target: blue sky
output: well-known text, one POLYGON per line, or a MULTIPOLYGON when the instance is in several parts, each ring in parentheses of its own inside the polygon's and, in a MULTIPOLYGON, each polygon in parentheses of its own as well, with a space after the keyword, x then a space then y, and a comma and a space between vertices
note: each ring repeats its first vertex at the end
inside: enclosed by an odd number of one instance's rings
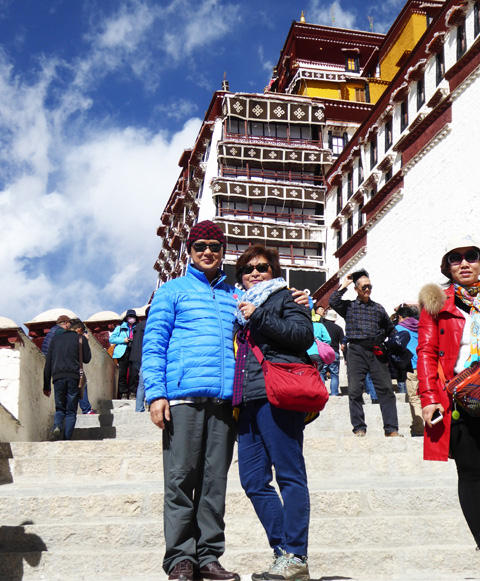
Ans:
POLYGON ((288 0, 193 0, 130 0, 0 0, 0 204, 2 292, 0 298, 0 314, 21 324, 48 308, 66 307, 84 319, 101 310, 118 311, 145 304, 155 286, 156 277, 152 267, 161 245, 155 233, 162 210, 179 173, 178 162, 183 149, 192 146, 213 92, 219 88, 225 70, 232 91, 263 92, 293 20, 304 10, 307 22, 331 25, 367 30, 372 16, 375 32, 386 32, 403 6, 403 0, 370 1, 352 0, 335 1, 307 0, 302 4, 288 0))

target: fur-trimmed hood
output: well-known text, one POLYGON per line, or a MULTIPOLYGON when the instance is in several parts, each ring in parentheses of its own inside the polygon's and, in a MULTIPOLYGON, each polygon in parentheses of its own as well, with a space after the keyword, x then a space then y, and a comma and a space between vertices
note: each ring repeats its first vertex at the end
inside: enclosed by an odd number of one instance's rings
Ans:
POLYGON ((437 316, 447 300, 447 295, 444 288, 434 283, 430 283, 421 288, 419 295, 419 304, 421 308, 426 310, 431 316, 437 316))

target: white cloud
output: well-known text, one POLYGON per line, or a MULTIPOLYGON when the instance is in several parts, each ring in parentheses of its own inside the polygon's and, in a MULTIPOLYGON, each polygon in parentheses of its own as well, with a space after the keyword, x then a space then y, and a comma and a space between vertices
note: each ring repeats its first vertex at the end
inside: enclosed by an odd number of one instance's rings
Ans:
POLYGON ((0 46, 0 207, 2 292, 0 296, 0 314, 22 323, 45 310, 57 307, 69 308, 84 318, 104 309, 122 311, 129 307, 144 304, 155 286, 156 274, 152 267, 161 244, 155 233, 161 213, 179 174, 178 161, 183 150, 194 143, 201 121, 196 116, 197 106, 187 98, 178 100, 171 113, 174 119, 186 122, 174 135, 140 127, 124 126, 114 115, 92 118, 98 84, 108 75, 132 77, 151 90, 157 87, 167 68, 183 66, 182 58, 226 36, 239 21, 239 7, 214 0, 201 0, 194 11, 186 0, 172 0, 166 7, 149 0, 131 0, 120 3, 113 14, 92 18, 96 26, 83 38, 86 42, 70 60, 44 56, 36 60, 37 72, 19 73, 0 46))
POLYGON ((152 268, 161 243, 155 234, 163 207, 171 192, 179 173, 178 160, 183 149, 193 144, 201 121, 192 117, 175 135, 129 127, 98 126, 94 128, 86 126, 72 137, 69 122, 72 113, 82 109, 88 101, 81 91, 67 92, 54 107, 46 105, 49 86, 55 78, 55 67, 44 68, 30 85, 15 73, 4 55, 0 60, 0 159, 2 183, 0 191, 0 224, 2 235, 0 250, 0 271, 2 275, 2 292, 0 296, 0 314, 22 323, 47 309, 62 306, 73 310, 84 318, 101 309, 119 310, 146 302, 155 285, 156 275, 152 268))
POLYGON ((340 28, 344 28, 353 29, 357 28, 356 15, 354 12, 343 9, 340 1, 336 1, 326 4, 320 0, 312 0, 306 13, 307 22, 340 28))
POLYGON ((164 38, 164 48, 169 56, 174 61, 178 61, 192 54, 194 50, 216 41, 225 36, 230 32, 234 33, 234 27, 241 23, 240 5, 226 4, 218 0, 203 0, 195 4, 194 11, 191 4, 188 0, 174 0, 165 11, 168 16, 175 15, 175 19, 168 19, 169 29, 164 38))

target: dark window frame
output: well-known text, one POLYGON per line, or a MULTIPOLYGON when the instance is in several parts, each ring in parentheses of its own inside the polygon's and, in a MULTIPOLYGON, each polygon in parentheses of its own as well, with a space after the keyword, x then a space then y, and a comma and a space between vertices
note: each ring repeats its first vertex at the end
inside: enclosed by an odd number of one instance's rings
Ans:
POLYGON ((480 3, 475 1, 474 6, 474 11, 473 9, 474 15, 474 37, 476 38, 480 33, 480 3))
POLYGON ((363 201, 359 204, 358 209, 358 221, 357 226, 359 230, 364 224, 364 218, 365 216, 363 212, 362 211, 364 205, 363 201))
POLYGON ((444 52, 444 48, 442 47, 441 51, 437 53, 435 57, 436 69, 436 85, 438 86, 443 79, 445 74, 445 65, 444 52))
POLYGON ((337 231, 337 251, 342 245, 342 228, 340 227, 337 231))
POLYGON ((358 73, 360 70, 359 57, 357 56, 346 56, 345 59, 345 71, 358 73), (352 63, 353 61, 353 67, 349 66, 351 61, 352 63))
POLYGON ((402 102, 400 106, 400 127, 402 134, 408 126, 409 122, 408 121, 408 98, 402 102))
POLYGON ((353 171, 349 171, 347 175, 347 199, 350 199, 353 195, 353 171))
POLYGON ((375 136, 370 142, 370 169, 374 168, 378 161, 378 152, 377 141, 377 137, 375 136))
POLYGON ((387 152, 391 147, 393 143, 393 124, 391 116, 385 123, 384 129, 385 133, 385 152, 387 152))
POLYGON ((337 187, 337 215, 340 214, 341 211, 343 207, 342 192, 342 186, 338 186, 340 187, 337 187))
POLYGON ((360 185, 363 183, 364 179, 364 175, 363 166, 361 158, 359 158, 358 169, 358 185, 360 185))
POLYGON ((347 220, 347 240, 353 236, 353 214, 350 214, 350 215, 347 220))
POLYGON ((417 81, 416 85, 417 107, 417 111, 421 109, 425 102, 425 77, 423 74, 422 77, 417 81))
POLYGON ((457 61, 464 55, 467 49, 466 36, 466 32, 465 19, 457 27, 457 32, 456 39, 457 45, 456 49, 457 61))

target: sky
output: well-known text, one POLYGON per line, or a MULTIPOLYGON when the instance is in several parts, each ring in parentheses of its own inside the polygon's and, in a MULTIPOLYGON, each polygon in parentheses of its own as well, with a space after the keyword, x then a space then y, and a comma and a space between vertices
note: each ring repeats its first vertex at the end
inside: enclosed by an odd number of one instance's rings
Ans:
POLYGON ((214 91, 219 89, 225 71, 232 91, 263 92, 292 23, 304 11, 307 22, 369 31, 371 17, 374 32, 387 32, 404 4, 404 0, 338 0, 334 1, 304 0, 303 4, 287 0, 67 0, 0 0, 0 277, 0 315, 21 324, 50 308, 68 308, 84 319, 102 310, 119 312, 146 304, 158 280, 153 268, 161 243, 155 232, 179 173, 178 161, 184 149, 192 146, 214 91))

